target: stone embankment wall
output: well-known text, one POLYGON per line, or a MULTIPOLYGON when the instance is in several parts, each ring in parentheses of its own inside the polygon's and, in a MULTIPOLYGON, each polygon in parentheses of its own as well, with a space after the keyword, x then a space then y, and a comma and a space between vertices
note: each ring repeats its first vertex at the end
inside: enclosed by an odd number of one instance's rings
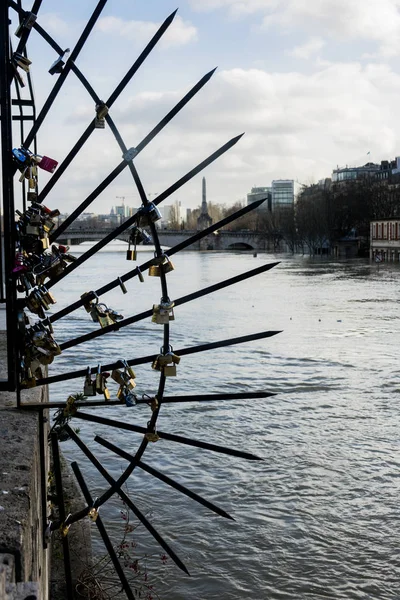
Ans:
MULTIPOLYGON (((43 549, 43 538, 41 508, 42 504, 40 480, 39 435, 38 429, 39 419, 37 411, 16 409, 16 394, 12 392, 0 392, 0 600, 49 600, 49 552, 43 549)), ((23 391, 23 402, 40 402, 47 401, 47 388, 41 387, 23 391)), ((0 374, 6 371, 6 346, 5 333, 0 332, 0 374)), ((50 466, 46 444, 46 473, 50 466)))

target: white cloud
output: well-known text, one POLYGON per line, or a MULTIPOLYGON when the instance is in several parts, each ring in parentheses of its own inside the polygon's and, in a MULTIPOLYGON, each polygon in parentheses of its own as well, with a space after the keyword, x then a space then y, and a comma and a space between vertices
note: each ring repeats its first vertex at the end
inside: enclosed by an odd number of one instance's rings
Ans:
POLYGON ((309 59, 313 55, 317 53, 322 49, 325 44, 325 42, 322 38, 318 37, 311 37, 304 45, 297 46, 290 51, 289 52, 290 55, 296 58, 305 59, 309 59))
POLYGON ((400 50, 400 0, 250 0, 191 0, 192 6, 198 10, 212 10, 224 8, 233 16, 260 13, 264 27, 279 26, 291 29, 298 29, 302 27, 305 31, 316 31, 322 35, 330 35, 337 39, 362 40, 369 40, 377 43, 380 55, 388 57, 395 56, 400 50))
MULTIPOLYGON (((374 158, 381 160, 399 155, 400 116, 397 107, 400 90, 400 77, 386 65, 375 64, 364 66, 356 62, 323 65, 314 73, 270 73, 257 69, 233 69, 217 73, 212 80, 144 150, 135 161, 145 184, 160 192, 167 187, 235 135, 245 131, 246 135, 227 153, 206 170, 204 174, 212 179, 217 201, 228 203, 246 195, 252 185, 268 185, 274 178, 293 178, 302 181, 316 180, 330 175, 336 164, 352 163, 356 157, 364 157, 369 149, 374 158)), ((126 99, 122 108, 111 111, 123 135, 128 146, 135 145, 142 139, 185 93, 186 89, 154 93, 145 91, 126 99)), ((185 202, 189 206, 198 204, 198 191, 193 182, 184 188, 185 202)), ((104 177, 109 170, 103 166, 99 170, 104 177)), ((91 171, 94 180, 95 168, 91 171)))
MULTIPOLYGON (((135 20, 126 21, 118 17, 109 16, 100 18, 96 26, 97 30, 107 34, 115 35, 146 43, 156 32, 161 24, 148 21, 133 21, 135 20)), ((197 40, 197 29, 188 22, 185 22, 178 14, 163 36, 160 42, 164 47, 177 46, 181 46, 197 40)))

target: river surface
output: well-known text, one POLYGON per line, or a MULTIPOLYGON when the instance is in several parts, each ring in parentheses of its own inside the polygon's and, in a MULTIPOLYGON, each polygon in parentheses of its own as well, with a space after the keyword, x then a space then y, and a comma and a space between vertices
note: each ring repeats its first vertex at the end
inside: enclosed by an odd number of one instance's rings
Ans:
MULTIPOLYGON (((247 461, 165 441, 149 445, 144 460, 226 510, 236 521, 225 520, 143 472, 135 472, 128 482, 129 494, 184 561, 192 577, 186 576, 169 561, 163 568, 157 545, 141 527, 134 535, 138 543, 137 552, 156 555, 148 561, 150 576, 162 600, 239 600, 396 599, 400 598, 400 531, 399 342, 400 336, 399 265, 376 265, 363 261, 340 262, 264 254, 186 252, 174 257, 175 270, 167 276, 171 300, 268 262, 280 261, 279 265, 262 275, 175 309, 175 320, 171 325, 171 342, 175 349, 267 330, 282 330, 279 335, 263 340, 183 357, 176 378, 167 379, 166 395, 268 390, 278 395, 266 399, 163 405, 158 426, 162 430, 249 451, 263 457, 263 461, 247 461)), ((162 342, 162 328, 149 319, 65 351, 52 365, 50 374, 157 353, 162 342)), ((125 260, 125 246, 115 244, 110 251, 101 252, 51 290, 58 299, 53 312, 136 266, 125 260)), ((132 453, 138 447, 141 435, 76 420, 84 440, 114 478, 119 476, 128 463, 92 441, 97 433, 132 453)), ((143 285, 136 278, 127 283, 128 295, 116 289, 105 296, 104 302, 127 317, 147 309, 160 300, 159 279, 146 276, 143 285)), ((59 343, 98 328, 83 308, 55 323, 55 337, 59 343)), ((61 446, 68 458, 78 461, 94 497, 107 488, 102 478, 70 441, 61 446)), ((145 404, 131 408, 121 407, 98 409, 98 414, 146 426, 151 411, 145 404)), ((121 503, 113 498, 100 511, 115 540, 122 534, 121 503)), ((148 364, 136 367, 138 393, 155 394, 159 375, 148 364)), ((65 400, 69 393, 82 392, 83 380, 76 380, 50 386, 51 400, 65 400)), ((152 256, 145 250, 139 254, 139 264, 152 256)), ((85 246, 71 248, 77 255, 85 246)), ((110 385, 113 398, 117 388, 110 385)))

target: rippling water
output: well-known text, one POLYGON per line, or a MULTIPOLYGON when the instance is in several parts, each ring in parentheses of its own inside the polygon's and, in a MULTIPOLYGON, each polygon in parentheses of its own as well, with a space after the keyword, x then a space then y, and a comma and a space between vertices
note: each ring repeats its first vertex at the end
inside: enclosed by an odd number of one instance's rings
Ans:
MULTIPOLYGON (((400 492, 398 339, 400 334, 398 265, 375 266, 362 261, 340 262, 318 261, 303 257, 242 254, 185 252, 174 258, 176 269, 167 276, 172 299, 268 262, 281 261, 277 267, 258 277, 177 308, 170 336, 175 349, 270 329, 283 331, 268 339, 182 358, 176 378, 168 379, 166 394, 262 390, 276 392, 277 396, 261 400, 163 406, 158 429, 254 452, 265 459, 261 462, 251 462, 163 441, 150 445, 144 460, 227 510, 237 521, 223 519, 140 471, 129 479, 129 493, 181 557, 191 573, 190 579, 171 564, 162 569, 157 558, 150 562, 151 575, 163 600, 321 599, 400 599, 400 539, 398 501, 400 492)), ((51 367, 52 374, 122 358, 132 358, 157 352, 162 340, 162 327, 147 320, 64 352, 51 367)), ((57 309, 134 267, 116 245, 113 250, 98 254, 52 290, 58 300, 57 309)), ((118 477, 127 463, 92 441, 96 433, 134 453, 141 438, 137 434, 79 421, 84 439, 114 477, 118 477)), ((104 297, 107 304, 129 316, 147 309, 160 298, 159 279, 146 277, 143 285, 135 279, 127 283, 128 295, 115 290, 104 297)), ((83 308, 55 324, 55 338, 60 342, 97 328, 83 308)), ((68 457, 79 461, 94 497, 108 486, 69 441, 62 446, 68 457)), ((144 425, 149 417, 149 407, 103 409, 103 415, 144 425)), ((137 392, 154 394, 159 379, 149 364, 137 367, 137 392)), ((121 529, 118 501, 112 500, 100 510, 117 537, 121 529)), ((51 386, 51 400, 65 399, 68 393, 80 391, 84 383, 78 380, 51 386)), ((157 545, 147 536, 139 533, 140 551, 158 552, 157 545)), ((145 251, 140 257, 147 261, 150 255, 145 251)))

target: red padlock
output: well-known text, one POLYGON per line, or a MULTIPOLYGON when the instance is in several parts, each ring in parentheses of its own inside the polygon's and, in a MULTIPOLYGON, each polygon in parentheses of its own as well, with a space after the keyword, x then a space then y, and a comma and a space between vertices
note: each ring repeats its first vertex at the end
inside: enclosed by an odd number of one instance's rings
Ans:
POLYGON ((54 172, 58 164, 59 163, 55 160, 51 158, 46 156, 42 156, 40 162, 38 162, 38 166, 42 169, 52 173, 54 172))

